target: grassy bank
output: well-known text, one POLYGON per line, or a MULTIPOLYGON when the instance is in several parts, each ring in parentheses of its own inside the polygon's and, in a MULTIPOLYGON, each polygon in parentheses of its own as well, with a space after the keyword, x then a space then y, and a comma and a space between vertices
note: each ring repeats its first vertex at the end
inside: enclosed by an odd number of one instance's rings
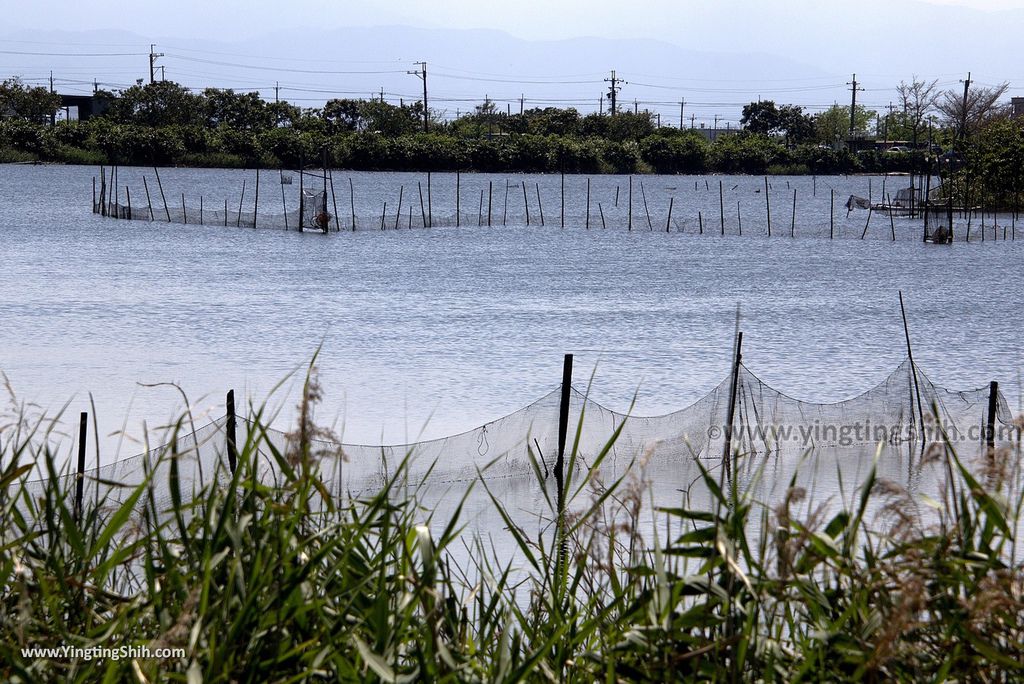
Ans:
POLYGON ((783 501, 757 503, 716 472, 703 473, 714 503, 708 510, 667 509, 656 512, 684 532, 663 540, 639 538, 646 497, 643 479, 600 485, 597 479, 570 477, 561 493, 536 468, 553 520, 559 520, 556 502, 564 496, 569 513, 540 536, 530 536, 495 499, 528 578, 501 563, 483 540, 471 541, 475 568, 457 567, 449 552, 471 536, 455 519, 424 526, 417 508, 418 488, 406 489, 401 469, 375 495, 333 502, 317 475, 318 438, 330 437, 309 421, 314 385, 286 449, 277 450, 260 428, 266 421, 258 411, 233 475, 221 470, 223 486, 206 488, 194 497, 180 490, 177 448, 161 450, 169 475, 120 493, 123 506, 86 501, 80 514, 73 509, 73 482, 53 477, 39 490, 19 483, 34 461, 53 463, 48 422, 19 419, 2 428, 0 588, 0 678, 6 681, 607 681, 1006 681, 1024 678, 1024 570, 1012 560, 1022 501, 1018 487, 1020 447, 990 455, 980 475, 947 446, 933 445, 923 457, 947 468, 946 489, 934 495, 934 524, 915 517, 909 492, 870 475, 836 510, 797 514, 807 493, 793 483, 783 501), (125 645, 183 649, 183 655, 165 659, 27 657, 21 648, 65 646, 118 648, 125 645), (258 452, 272 457, 279 480, 273 485, 257 481, 250 467, 258 452), (881 504, 882 518, 866 515, 872 503, 881 504))

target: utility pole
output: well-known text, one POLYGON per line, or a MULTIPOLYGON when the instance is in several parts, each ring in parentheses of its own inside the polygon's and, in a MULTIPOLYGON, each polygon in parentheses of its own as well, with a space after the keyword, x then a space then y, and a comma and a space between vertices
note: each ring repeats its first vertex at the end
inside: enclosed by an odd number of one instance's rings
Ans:
POLYGON ((98 93, 98 82, 94 77, 94 95, 98 93))
POLYGON ((638 102, 635 98, 634 103, 634 114, 638 114, 638 102))
MULTIPOLYGON (((49 79, 49 85, 50 93, 54 95, 53 73, 51 69, 49 79)), ((55 110, 50 116, 51 120, 51 127, 55 126, 56 120, 55 110)))
POLYGON ((684 111, 685 99, 680 100, 680 112, 679 125, 679 129, 682 130, 684 126, 684 111))
POLYGON ((155 83, 155 70, 157 58, 164 56, 164 53, 155 53, 155 44, 151 44, 151 48, 149 56, 150 76, 150 84, 155 83))
POLYGON ((625 84, 626 82, 616 76, 616 70, 611 70, 610 78, 603 80, 610 83, 610 85, 607 96, 610 101, 610 115, 615 116, 617 112, 617 95, 621 88, 621 84, 625 84))
POLYGON ((427 62, 425 61, 415 62, 415 64, 421 68, 415 71, 408 71, 409 74, 415 75, 421 79, 423 83, 423 105, 424 111, 423 128, 424 132, 428 132, 428 125, 429 115, 427 93, 427 62))
POLYGON ((966 80, 963 81, 964 85, 964 92, 961 116, 960 135, 960 140, 962 143, 966 136, 967 128, 968 106, 969 89, 971 82, 971 75, 969 71, 966 80))
POLYGON ((854 135, 856 126, 856 95, 858 90, 864 91, 864 89, 858 87, 858 83, 856 80, 856 74, 854 73, 852 78, 852 82, 847 84, 851 86, 852 96, 850 118, 850 127, 849 131, 851 139, 854 135))
POLYGON ((891 101, 890 102, 887 108, 888 112, 885 123, 884 130, 884 134, 885 142, 888 142, 888 127, 891 117, 894 112, 896 108, 891 101))
POLYGON ((274 89, 275 95, 275 103, 279 103, 279 82, 278 83, 276 80, 274 89))
POLYGON ((521 93, 520 102, 520 110, 519 114, 522 115, 524 114, 524 105, 525 97, 523 93, 521 93))
POLYGON ((165 68, 162 64, 159 68, 160 68, 161 74, 161 82, 165 81, 165 68))
POLYGON ((695 114, 691 114, 691 124, 690 128, 693 129, 695 128, 695 114))

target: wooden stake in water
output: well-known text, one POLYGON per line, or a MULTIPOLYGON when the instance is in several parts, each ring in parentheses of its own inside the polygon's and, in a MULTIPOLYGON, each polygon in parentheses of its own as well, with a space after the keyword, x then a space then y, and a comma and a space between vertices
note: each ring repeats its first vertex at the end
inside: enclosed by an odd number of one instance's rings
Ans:
POLYGON ((795 223, 796 209, 797 195, 797 191, 794 187, 793 192, 793 203, 792 207, 791 230, 791 238, 795 238, 795 223))
POLYGON ((767 226, 767 233, 770 238, 771 235, 771 220, 770 205, 769 186, 767 176, 764 177, 765 194, 766 204, 767 226))
POLYGON ((460 173, 458 170, 456 173, 456 227, 460 227, 461 223, 461 211, 460 202, 461 198, 460 177, 460 173))
POLYGON ((93 175, 92 182, 92 204, 91 209, 94 214, 98 212, 97 199, 96 177, 93 175))
POLYGON ((158 169, 154 166, 154 170, 158 184, 158 186, 165 209, 167 219, 167 223, 171 221, 169 210, 159 174, 158 169))
MULTIPOLYGON (((239 202, 238 212, 236 220, 236 227, 240 227, 240 223, 243 205, 244 196, 246 185, 246 181, 247 180, 243 179, 243 184, 239 202)), ((300 217, 300 231, 302 227, 302 222, 300 217)))
POLYGON ((561 174, 561 195, 560 218, 560 227, 564 229, 565 225, 565 176, 564 171, 561 174))
POLYGON ((228 224, 228 201, 225 197, 224 204, 224 215, 223 224, 226 228, 228 224))
POLYGON ((628 199, 628 230, 631 231, 632 227, 632 177, 630 174, 629 178, 628 199))
POLYGON ((229 390, 226 396, 226 448, 230 471, 233 475, 237 466, 236 420, 234 397, 234 390, 229 390))
POLYGON ((698 214, 699 228, 699 234, 702 235, 703 233, 703 223, 702 214, 699 210, 698 214))
POLYGON ((834 189, 830 187, 830 239, 834 239, 834 189))
POLYGON ((150 221, 154 221, 154 216, 152 207, 151 202, 150 194, 148 188, 148 184, 145 176, 143 176, 144 187, 147 199, 147 205, 150 217, 150 221))
POLYGON ((328 175, 330 186, 336 228, 336 231, 340 232, 340 222, 335 190, 333 183, 333 173, 331 169, 328 169, 328 175))
POLYGON ((739 236, 742 236, 742 229, 741 204, 739 200, 737 200, 737 208, 738 228, 738 232, 739 236))
POLYGON ((484 192, 481 188, 480 195, 480 199, 478 213, 478 227, 482 225, 483 221, 483 208, 484 192))
POLYGON ((589 230, 590 209, 590 205, 591 183, 589 176, 587 179, 586 204, 585 227, 589 230))
POLYGON ((380 229, 381 231, 385 230, 385 226, 386 212, 387 205, 386 200, 383 204, 382 215, 381 213, 380 229))
POLYGON ((816 175, 815 175, 813 176, 812 177, 812 197, 816 197, 816 175))
POLYGON ((600 216, 602 224, 602 228, 606 230, 605 216, 604 218, 603 209, 601 203, 599 202, 598 204, 600 216))
MULTIPOLYGON (((257 228, 258 205, 259 199, 259 192, 260 170, 258 166, 256 169, 256 181, 254 205, 254 212, 252 228, 257 228)), ((326 187, 325 189, 325 196, 326 194, 326 187)))
POLYGON ((987 454, 990 458, 994 456, 995 440, 995 425, 998 402, 998 384, 995 380, 990 383, 990 388, 985 435, 985 440, 987 448, 987 454))
POLYGON ((187 213, 185 203, 185 196, 183 192, 181 195, 183 214, 184 225, 188 225, 187 217, 187 213))
POLYGON ((670 196, 670 200, 667 217, 666 224, 666 233, 670 232, 673 205, 674 201, 674 197, 670 196))
POLYGON ((505 226, 507 225, 507 216, 508 202, 509 186, 510 184, 507 178, 505 181, 505 189, 503 203, 503 210, 502 225, 505 226))
POLYGON ((394 229, 398 230, 403 200, 404 190, 404 185, 400 185, 400 192, 398 204, 398 208, 396 212, 396 216, 394 225, 394 229))
POLYGON ((540 192, 539 189, 539 183, 535 183, 536 192, 538 204, 538 210, 540 218, 542 228, 545 224, 540 192))
POLYGON ((890 221, 891 233, 891 238, 894 243, 896 240, 896 236, 895 231, 893 214, 891 206, 891 199, 887 197, 886 200, 889 205, 889 209, 888 212, 890 221))
POLYGON ((493 181, 489 181, 488 186, 488 201, 487 224, 489 228, 492 224, 492 209, 493 181))
POLYGON ((529 226, 530 224, 530 216, 529 212, 527 192, 525 183, 525 179, 522 183, 522 187, 524 200, 524 204, 526 217, 526 225, 529 226))
POLYGON ((130 187, 126 185, 125 189, 126 191, 127 214, 126 219, 131 220, 132 218, 132 207, 130 195, 130 187))
POLYGON ((643 203, 646 217, 650 232, 653 231, 653 228, 646 198, 645 190, 644 185, 641 179, 640 185, 643 203))
POLYGON ((614 208, 618 208, 619 193, 620 189, 619 185, 616 185, 615 197, 614 202, 614 208))
POLYGON ((720 179, 719 183, 720 189, 720 219, 721 235, 724 236, 725 234, 724 221, 724 189, 722 181, 720 179))
POLYGON ((424 227, 429 227, 428 220, 428 215, 425 208, 424 203, 424 198, 422 186, 421 182, 418 181, 418 188, 419 196, 421 207, 421 219, 424 227))
POLYGON ((350 192, 351 222, 351 230, 354 232, 356 229, 356 217, 354 205, 354 191, 353 182, 350 176, 349 178, 350 192))
POLYGON ((428 227, 432 227, 432 193, 431 172, 427 171, 427 198, 428 220, 428 227))
POLYGON ((203 195, 200 195, 200 225, 204 225, 204 204, 203 195))

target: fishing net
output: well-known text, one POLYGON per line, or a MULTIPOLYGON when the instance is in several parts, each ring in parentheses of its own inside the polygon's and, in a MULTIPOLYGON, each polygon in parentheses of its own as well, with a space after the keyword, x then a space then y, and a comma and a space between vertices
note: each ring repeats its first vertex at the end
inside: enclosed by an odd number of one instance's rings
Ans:
MULTIPOLYGON (((778 493, 795 476, 806 485, 816 482, 835 489, 843 479, 854 484, 868 472, 879 448, 878 473, 913 487, 924 444, 947 439, 960 450, 980 452, 985 441, 990 399, 995 402, 994 441, 1000 445, 1019 439, 1006 398, 987 389, 955 391, 939 387, 905 361, 877 386, 853 398, 834 403, 812 403, 790 397, 764 383, 744 365, 738 368, 730 460, 723 462, 731 378, 727 378, 690 406, 661 416, 632 416, 603 406, 575 387, 569 391, 566 458, 577 477, 600 460, 600 481, 607 482, 642 471, 655 482, 656 503, 678 505, 679 493, 692 494, 701 469, 735 468, 735 476, 748 483, 758 480, 758 489, 766 498, 778 493)), ((416 487, 434 506, 450 507, 473 482, 518 500, 524 518, 536 518, 542 505, 538 481, 551 482, 557 456, 561 390, 556 389, 517 411, 469 431, 443 438, 398 445, 367 445, 314 442, 311 450, 326 490, 339 501, 375 493, 404 466, 403 483, 416 487)), ((176 469, 172 465, 166 446, 84 472, 84 496, 116 507, 151 473, 153 503, 159 512, 172 507, 171 477, 176 477, 183 502, 204 487, 230 479, 227 457, 226 417, 191 432, 180 432, 176 438, 176 469)), ((289 434, 275 429, 256 429, 255 424, 239 417, 234 438, 240 448, 249 438, 261 443, 255 470, 260 480, 272 485, 281 481, 280 458, 290 457, 289 434)), ((476 515, 495 517, 486 496, 473 499, 476 515)), ((29 496, 42 496, 46 482, 27 482, 29 496)), ((63 475, 64 483, 72 488, 76 475, 63 475)))

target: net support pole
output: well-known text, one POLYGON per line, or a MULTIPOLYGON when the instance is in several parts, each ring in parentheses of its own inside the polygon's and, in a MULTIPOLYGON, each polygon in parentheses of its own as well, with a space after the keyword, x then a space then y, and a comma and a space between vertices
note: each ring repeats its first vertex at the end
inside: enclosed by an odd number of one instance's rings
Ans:
POLYGON ((163 204, 164 205, 167 222, 170 223, 171 221, 169 210, 159 174, 157 167, 154 166, 154 171, 163 204))
POLYGON ((724 429, 723 462, 727 474, 731 472, 730 466, 733 425, 735 414, 736 396, 738 391, 739 369, 742 359, 742 331, 737 331, 732 371, 730 381, 729 402, 727 408, 727 414, 724 429))
MULTIPOLYGON (((908 354, 908 358, 911 368, 912 375, 917 407, 917 415, 922 431, 924 426, 923 411, 916 367, 912 354, 912 348, 902 292, 903 291, 899 291, 899 298, 908 354)), ((911 412, 913 418, 913 409, 911 412)), ((912 404, 914 398, 912 396, 912 404)))
POLYGON ((279 169, 279 174, 281 189, 282 204, 284 215, 283 213, 284 218, 285 230, 286 232, 288 229, 288 219, 287 214, 286 195, 284 187, 284 182, 283 169, 279 169))
MULTIPOLYGON (((461 176, 460 171, 456 170, 456 198, 455 196, 456 203, 456 227, 460 227, 461 223, 461 176)), ((507 204, 507 182, 506 180, 506 206, 507 204)))
POLYGON ((556 497, 557 517, 556 533, 557 537, 558 554, 557 558, 560 570, 563 565, 567 549, 564 533, 564 511, 565 507, 564 494, 565 487, 564 458, 568 424, 572 377, 573 354, 564 354, 559 415, 558 450, 554 469, 557 491, 556 497))
POLYGON ((724 219, 724 188, 723 183, 720 179, 719 185, 720 193, 720 221, 721 235, 724 236, 725 234, 724 219))
POLYGON ((257 226, 258 206, 259 202, 259 192, 260 170, 257 165, 256 172, 255 194, 254 203, 254 214, 252 227, 256 228, 257 226))
POLYGON ((987 415, 985 434, 987 453, 991 456, 995 446, 995 426, 998 398, 998 384, 995 380, 990 383, 990 388, 987 415))
POLYGON ((80 419, 77 462, 77 474, 75 491, 74 512, 74 519, 76 523, 81 520, 83 496, 84 494, 84 478, 86 447, 88 414, 85 412, 80 412, 80 419))
POLYGON ((350 194, 350 204, 352 224, 351 225, 351 229, 354 233, 356 230, 356 216, 354 202, 354 188, 352 179, 349 176, 350 194))
POLYGON ((628 178, 628 207, 627 211, 628 217, 628 230, 631 231, 632 229, 632 208, 633 210, 632 197, 633 196, 632 189, 633 185, 632 182, 632 178, 631 174, 628 178))
POLYGON ((767 224, 767 233, 768 237, 771 237, 771 219, 769 187, 770 186, 766 175, 764 178, 767 224))
POLYGON ((334 209, 334 215, 336 231, 340 233, 340 222, 335 191, 333 181, 333 173, 331 169, 328 169, 328 175, 332 200, 332 204, 334 209))
POLYGON ((666 233, 670 232, 673 205, 674 203, 674 197, 670 197, 670 201, 668 209, 666 224, 666 233))
POLYGON ((236 419, 234 397, 234 389, 227 391, 226 400, 226 448, 230 470, 233 475, 237 465, 236 419))
POLYGON ((427 171, 427 203, 428 223, 428 227, 433 228, 432 209, 432 187, 431 172, 427 171))
POLYGON ((591 180, 588 176, 587 180, 586 203, 585 227, 589 231, 590 215, 591 180))
POLYGON ((487 217, 487 226, 491 228, 492 222, 492 210, 493 188, 493 181, 489 181, 488 186, 488 197, 487 204, 488 208, 487 217))

